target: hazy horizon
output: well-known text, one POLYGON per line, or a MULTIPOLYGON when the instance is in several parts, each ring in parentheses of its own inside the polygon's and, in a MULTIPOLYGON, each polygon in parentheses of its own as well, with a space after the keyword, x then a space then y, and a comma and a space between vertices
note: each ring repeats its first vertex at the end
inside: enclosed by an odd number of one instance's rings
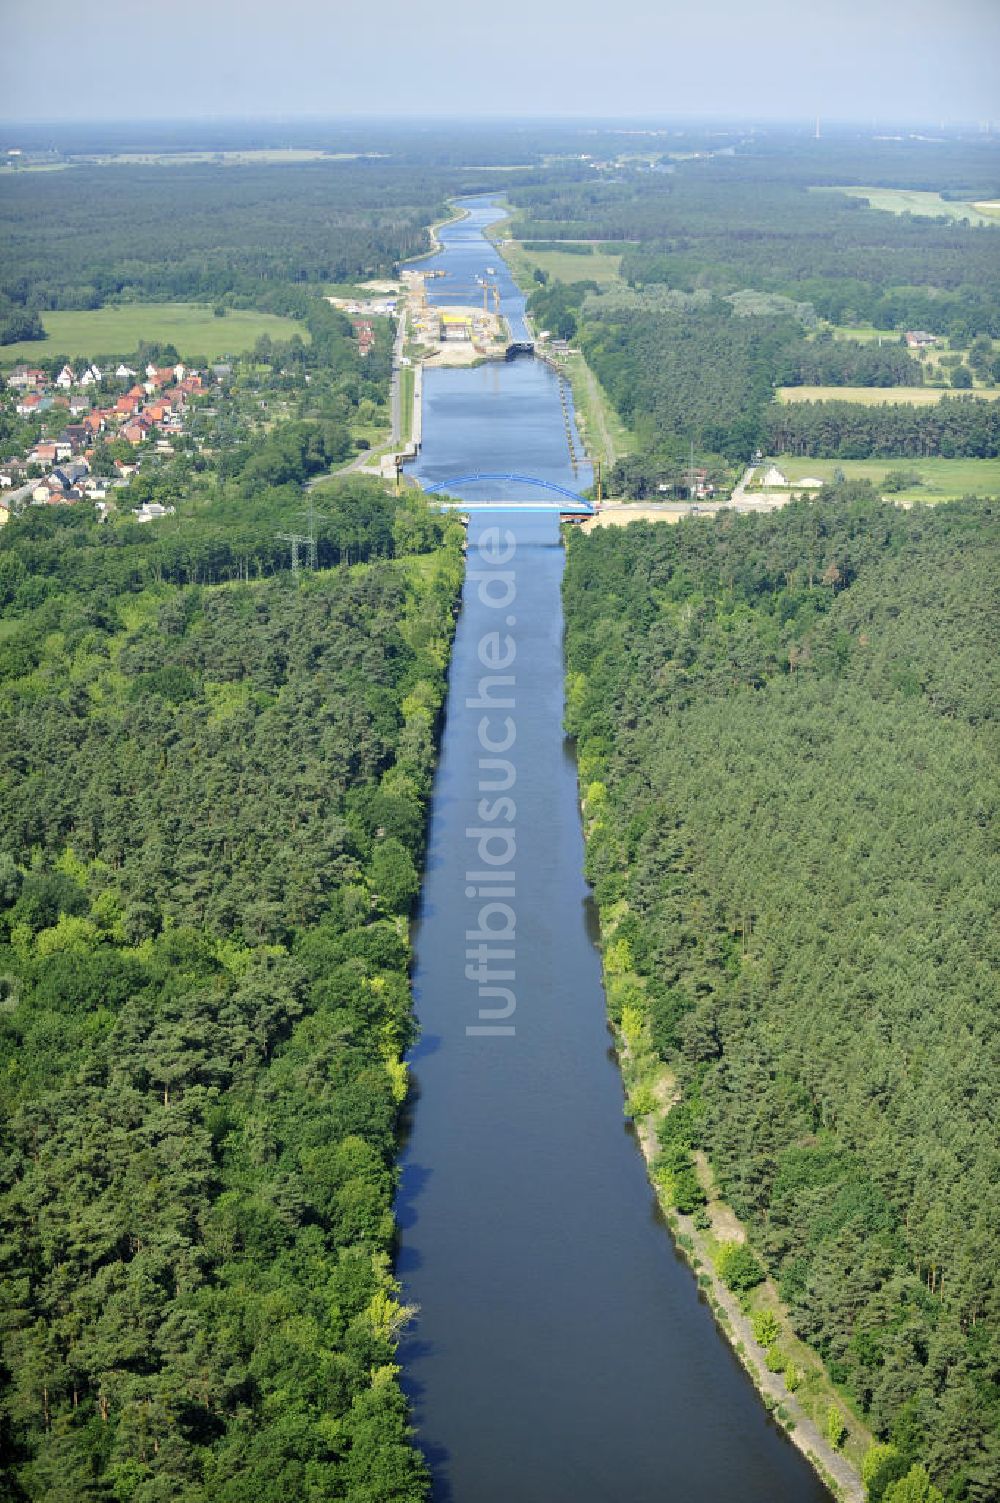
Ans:
POLYGON ((387 0, 377 17, 353 0, 331 7, 320 0, 286 0, 276 25, 273 5, 217 0, 210 6, 175 0, 168 18, 111 0, 102 7, 100 25, 66 0, 51 0, 43 28, 22 8, 7 17, 8 56, 15 64, 0 111, 5 126, 129 123, 448 119, 507 122, 517 119, 803 123, 819 115, 834 124, 939 123, 965 126, 1000 116, 1000 7, 992 0, 953 0, 947 11, 934 0, 818 0, 808 9, 797 0, 765 0, 751 9, 740 0, 710 0, 696 11, 674 0, 656 6, 623 0, 609 23, 607 8, 590 0, 556 0, 546 8, 516 0, 500 9, 442 0, 430 11, 399 0, 387 0), (53 62, 72 65, 73 88, 52 88, 53 62))

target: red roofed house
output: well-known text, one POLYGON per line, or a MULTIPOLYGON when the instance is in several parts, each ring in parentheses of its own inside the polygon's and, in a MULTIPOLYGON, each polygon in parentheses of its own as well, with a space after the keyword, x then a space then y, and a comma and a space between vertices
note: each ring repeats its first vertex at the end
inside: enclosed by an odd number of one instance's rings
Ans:
POLYGON ((120 435, 135 447, 144 442, 148 436, 150 424, 144 419, 140 417, 132 420, 123 426, 120 435))

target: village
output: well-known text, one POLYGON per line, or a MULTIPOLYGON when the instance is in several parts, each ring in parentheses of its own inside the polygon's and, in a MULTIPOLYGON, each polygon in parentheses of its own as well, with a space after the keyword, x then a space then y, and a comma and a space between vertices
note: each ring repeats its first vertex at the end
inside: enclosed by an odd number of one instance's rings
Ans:
MULTIPOLYGON (((206 374, 180 363, 159 367, 149 362, 141 372, 122 362, 110 371, 91 363, 64 366, 53 378, 46 370, 20 364, 6 376, 6 401, 19 418, 40 423, 41 435, 23 453, 0 461, 0 527, 29 506, 92 504, 102 517, 113 507, 113 492, 126 486, 139 467, 141 447, 162 455, 173 455, 176 440, 185 436, 189 405, 224 378, 227 366, 206 374)), ((138 521, 151 521, 170 509, 152 502, 132 509, 138 521)))

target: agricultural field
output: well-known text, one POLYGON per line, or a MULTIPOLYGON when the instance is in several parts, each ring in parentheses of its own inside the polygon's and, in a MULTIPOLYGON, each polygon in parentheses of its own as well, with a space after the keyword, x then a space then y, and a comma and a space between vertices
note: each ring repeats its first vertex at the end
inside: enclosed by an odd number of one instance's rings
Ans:
POLYGON ((1000 459, 948 459, 940 458, 881 460, 812 459, 782 454, 774 461, 793 485, 807 477, 814 477, 830 483, 839 470, 847 480, 870 480, 877 490, 883 485, 886 475, 893 471, 920 476, 922 484, 906 484, 894 497, 901 501, 934 502, 957 499, 965 496, 1000 497, 1000 459))
MULTIPOLYGON (((777 387, 778 400, 785 403, 800 403, 810 401, 840 401, 872 405, 891 404, 934 405, 947 395, 968 395, 954 388, 928 386, 914 387, 803 386, 777 387)), ((1000 388, 978 389, 975 393, 977 398, 992 400, 1000 399, 1000 388)))
POLYGON ((846 186, 848 187, 814 188, 814 192, 836 192, 867 200, 872 208, 896 214, 908 213, 932 217, 945 217, 956 220, 968 220, 972 225, 1000 227, 1000 202, 946 200, 937 193, 924 191, 846 186))
POLYGON ((311 337, 303 325, 292 319, 253 310, 232 309, 222 318, 214 316, 211 306, 194 302, 112 304, 95 310, 48 311, 41 316, 48 337, 43 341, 26 341, 0 347, 0 365, 8 367, 22 361, 36 362, 60 355, 72 357, 132 352, 141 341, 173 344, 182 357, 201 356, 211 360, 229 354, 238 354, 250 349, 263 334, 284 341, 297 334, 307 343, 311 337))
POLYGON ((621 254, 594 247, 589 253, 579 254, 571 251, 553 250, 538 251, 527 249, 523 242, 513 241, 505 245, 503 251, 516 281, 523 287, 530 287, 533 271, 537 268, 547 273, 550 279, 571 283, 592 279, 603 289, 620 283, 621 254))

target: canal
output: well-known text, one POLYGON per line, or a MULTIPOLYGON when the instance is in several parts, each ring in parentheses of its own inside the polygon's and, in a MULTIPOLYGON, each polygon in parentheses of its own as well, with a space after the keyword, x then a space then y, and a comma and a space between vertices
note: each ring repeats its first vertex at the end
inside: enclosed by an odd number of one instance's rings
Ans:
MULTIPOLYGON (((450 672, 448 707, 432 806, 427 867, 414 940, 414 999, 422 1035, 411 1056, 414 1092, 402 1160, 398 1270, 407 1300, 421 1308, 399 1352, 421 1444, 431 1462, 438 1503, 822 1503, 829 1496, 802 1457, 773 1425, 674 1250, 623 1114, 623 1092, 606 1024, 595 917, 585 882, 573 752, 563 735, 562 555, 556 518, 512 510, 472 518, 467 579, 450 672)), ((510 363, 425 372, 423 450, 414 471, 425 484, 475 472, 511 471, 583 488, 590 474, 572 472, 557 376, 530 356, 510 363)), ((500 215, 489 200, 476 200, 468 218, 442 230, 444 278, 430 284, 440 301, 474 300, 477 277, 492 265, 514 328, 524 305, 481 227, 500 215)), ((494 485, 492 495, 515 504, 545 493, 494 485)))

